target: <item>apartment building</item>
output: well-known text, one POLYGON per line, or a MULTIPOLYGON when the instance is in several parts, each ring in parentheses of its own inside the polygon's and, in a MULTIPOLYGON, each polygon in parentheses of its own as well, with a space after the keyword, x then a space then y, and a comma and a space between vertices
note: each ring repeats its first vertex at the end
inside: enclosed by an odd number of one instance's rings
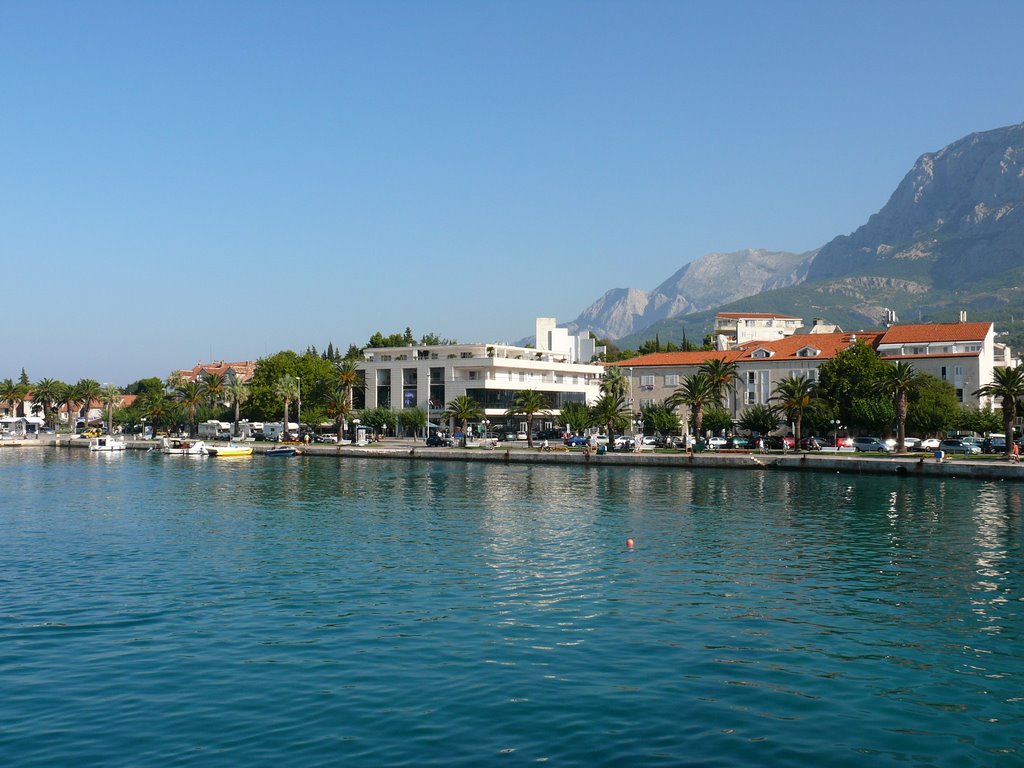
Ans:
POLYGON ((591 405, 597 398, 604 367, 590 362, 600 351, 589 337, 577 337, 555 327, 553 318, 537 318, 536 347, 524 347, 502 343, 481 343, 446 345, 422 345, 364 349, 358 368, 365 378, 364 395, 366 408, 385 407, 395 410, 419 408, 427 412, 431 423, 438 423, 447 403, 461 395, 468 395, 484 409, 485 420, 494 425, 506 423, 505 415, 518 391, 529 389, 537 390, 546 396, 553 423, 563 405, 571 401, 591 405))
POLYGON ((614 363, 624 369, 631 384, 635 407, 659 403, 672 394, 684 377, 696 373, 706 360, 719 359, 736 363, 739 375, 734 389, 722 404, 737 419, 749 405, 768 403, 776 386, 786 377, 801 376, 816 381, 820 364, 859 341, 873 346, 884 359, 909 361, 919 371, 950 382, 956 389, 960 402, 971 407, 988 405, 985 398, 976 398, 972 392, 992 381, 993 369, 998 366, 1012 366, 1016 364, 1007 345, 996 342, 993 324, 985 322, 969 322, 960 323, 895 325, 884 331, 851 333, 795 333, 776 340, 756 340, 725 350, 694 352, 657 353, 614 363))

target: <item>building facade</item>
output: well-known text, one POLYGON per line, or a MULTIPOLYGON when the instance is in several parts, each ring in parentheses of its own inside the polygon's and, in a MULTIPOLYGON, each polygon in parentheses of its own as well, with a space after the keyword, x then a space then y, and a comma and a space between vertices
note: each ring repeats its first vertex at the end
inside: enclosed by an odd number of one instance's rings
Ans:
POLYGON ((426 412, 431 423, 438 424, 446 405, 460 395, 470 396, 484 411, 486 424, 473 426, 507 425, 506 415, 517 392, 531 388, 545 395, 551 416, 535 422, 535 427, 544 428, 555 422, 562 406, 570 401, 591 405, 597 399, 604 368, 589 361, 597 352, 590 339, 570 336, 564 329, 556 329, 551 318, 537 318, 537 347, 523 347, 499 343, 488 344, 422 345, 364 349, 358 368, 364 377, 363 397, 365 408, 385 407, 394 410, 420 408, 426 412))
POLYGON ((727 394, 723 405, 736 421, 746 407, 757 404, 769 404, 777 384, 793 375, 817 381, 819 366, 859 341, 873 347, 885 360, 910 362, 917 371, 950 382, 962 404, 973 407, 1000 406, 989 398, 978 398, 972 393, 992 380, 994 367, 1017 365, 1008 346, 996 342, 994 327, 990 322, 894 325, 884 331, 852 333, 802 333, 787 335, 780 339, 751 341, 727 350, 651 354, 616 363, 628 375, 635 409, 662 402, 674 392, 684 377, 697 373, 704 362, 710 359, 720 359, 737 364, 738 376, 733 391, 727 394))

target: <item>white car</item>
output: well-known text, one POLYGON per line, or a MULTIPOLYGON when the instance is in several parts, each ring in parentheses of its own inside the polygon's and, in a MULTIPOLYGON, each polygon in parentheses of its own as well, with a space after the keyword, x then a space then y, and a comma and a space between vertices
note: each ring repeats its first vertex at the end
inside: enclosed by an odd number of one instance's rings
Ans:
POLYGON ((707 442, 707 447, 712 450, 716 450, 724 448, 727 444, 726 438, 720 437, 710 437, 707 442))
POLYGON ((940 444, 940 440, 936 438, 928 438, 920 441, 920 448, 923 450, 937 450, 940 444))

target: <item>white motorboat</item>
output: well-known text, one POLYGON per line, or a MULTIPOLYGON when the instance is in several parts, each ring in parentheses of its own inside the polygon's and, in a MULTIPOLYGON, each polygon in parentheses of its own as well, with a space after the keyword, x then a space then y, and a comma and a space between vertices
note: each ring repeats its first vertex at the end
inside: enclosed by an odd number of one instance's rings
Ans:
POLYGON ((164 437, 161 441, 160 453, 171 455, 207 455, 207 450, 204 442, 200 440, 192 441, 194 440, 171 438, 164 437))
POLYGON ((123 438, 108 436, 98 436, 90 439, 88 446, 90 451, 100 451, 104 452, 113 451, 121 451, 126 449, 126 444, 123 438))

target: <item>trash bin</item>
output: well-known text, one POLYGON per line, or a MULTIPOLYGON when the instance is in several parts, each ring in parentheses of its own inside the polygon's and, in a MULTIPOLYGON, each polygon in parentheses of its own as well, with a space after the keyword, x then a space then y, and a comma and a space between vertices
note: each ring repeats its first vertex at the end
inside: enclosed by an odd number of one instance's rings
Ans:
POLYGON ((602 455, 606 454, 607 450, 607 446, 603 445, 598 445, 597 450, 597 455, 602 455))
POLYGON ((944 451, 940 450, 934 451, 934 457, 937 462, 942 462, 944 459, 944 451))

